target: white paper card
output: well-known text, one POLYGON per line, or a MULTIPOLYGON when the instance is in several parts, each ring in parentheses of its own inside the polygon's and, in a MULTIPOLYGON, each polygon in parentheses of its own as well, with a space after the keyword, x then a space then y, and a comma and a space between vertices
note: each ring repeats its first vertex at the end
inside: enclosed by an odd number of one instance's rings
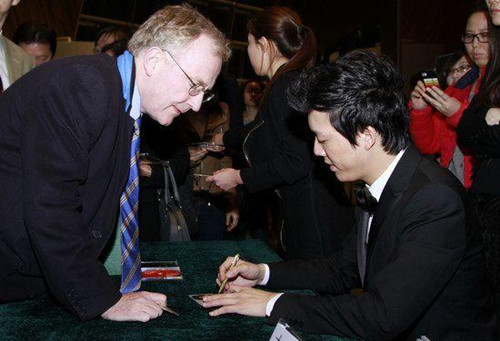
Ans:
POLYGON ((277 324, 274 331, 269 340, 270 341, 302 341, 299 337, 287 323, 282 319, 280 319, 277 324))

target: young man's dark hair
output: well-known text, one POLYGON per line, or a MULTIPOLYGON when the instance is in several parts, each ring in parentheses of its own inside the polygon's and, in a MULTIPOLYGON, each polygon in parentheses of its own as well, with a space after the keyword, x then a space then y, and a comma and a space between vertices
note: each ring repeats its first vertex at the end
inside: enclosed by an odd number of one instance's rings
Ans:
POLYGON ((44 44, 48 44, 53 57, 55 54, 57 45, 56 34, 55 30, 46 24, 40 23, 24 23, 18 26, 13 36, 13 41, 18 45, 22 43, 27 44, 37 43, 44 44))
POLYGON ((406 148, 410 139, 408 128, 409 118, 403 91, 403 82, 400 73, 388 59, 377 57, 374 53, 356 51, 343 56, 333 64, 319 65, 303 74, 289 89, 289 98, 291 106, 299 111, 307 113, 311 110, 329 112, 331 123, 352 145, 356 145, 356 134, 371 125, 382 137, 382 144, 385 151, 393 155, 406 148))

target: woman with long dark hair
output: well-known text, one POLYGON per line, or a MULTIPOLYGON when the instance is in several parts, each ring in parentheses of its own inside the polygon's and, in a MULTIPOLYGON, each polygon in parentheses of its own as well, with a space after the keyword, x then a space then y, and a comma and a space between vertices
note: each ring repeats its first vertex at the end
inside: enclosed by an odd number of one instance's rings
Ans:
POLYGON ((281 240, 286 258, 295 259, 320 258, 332 253, 340 247, 343 238, 350 228, 352 220, 352 212, 342 186, 335 177, 329 174, 328 169, 314 159, 312 146, 313 137, 308 128, 306 116, 296 112, 288 105, 286 91, 290 83, 301 71, 314 64, 316 49, 316 42, 312 29, 303 25, 298 14, 286 7, 271 7, 260 12, 248 22, 248 55, 255 73, 259 76, 266 76, 270 81, 265 89, 259 113, 254 121, 239 130, 226 132, 223 137, 223 142, 227 147, 242 148, 246 158, 250 166, 239 170, 228 168, 216 172, 208 180, 213 181, 220 187, 227 190, 240 184, 245 186, 251 192, 259 192, 267 190, 275 190, 280 199, 281 219, 281 240))
MULTIPOLYGON (((473 202, 478 219, 478 226, 482 233, 488 273, 491 287, 495 294, 495 307, 498 318, 500 314, 500 169, 500 36, 500 0, 486 0, 491 16, 493 27, 490 31, 490 41, 491 57, 482 87, 463 115, 457 130, 459 141, 463 147, 467 147, 473 154, 477 162, 473 174, 473 182, 470 188, 470 195, 473 202)), ((500 332, 497 327, 497 337, 500 337, 500 332)))

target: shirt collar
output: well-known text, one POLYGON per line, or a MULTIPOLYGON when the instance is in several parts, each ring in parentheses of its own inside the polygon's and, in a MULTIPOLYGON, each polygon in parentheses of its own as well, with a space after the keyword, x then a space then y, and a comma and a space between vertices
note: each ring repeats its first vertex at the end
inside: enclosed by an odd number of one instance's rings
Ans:
POLYGON ((381 175, 375 180, 371 186, 366 185, 373 197, 379 201, 380 198, 385 186, 393 172, 399 161, 403 155, 406 149, 399 152, 391 163, 381 175))
POLYGON ((137 82, 134 83, 134 88, 131 103, 131 107, 129 115, 135 120, 137 120, 140 116, 141 118, 141 110, 140 112, 141 106, 141 101, 140 96, 138 91, 137 82))

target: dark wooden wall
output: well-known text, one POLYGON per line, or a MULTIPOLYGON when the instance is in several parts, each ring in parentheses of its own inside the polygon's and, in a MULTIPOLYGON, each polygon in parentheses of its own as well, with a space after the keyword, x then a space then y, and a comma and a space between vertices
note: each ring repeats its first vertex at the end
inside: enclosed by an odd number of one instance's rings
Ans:
POLYGON ((17 6, 11 8, 3 28, 3 32, 5 36, 11 38, 17 26, 22 23, 31 21, 45 23, 54 28, 58 37, 68 36, 74 39, 79 14, 82 6, 83 0, 22 0, 17 6))
MULTIPOLYGON (((316 32, 321 60, 326 60, 330 53, 337 51, 344 52, 346 45, 349 49, 368 47, 370 43, 381 42, 382 53, 389 55, 408 77, 417 70, 430 67, 436 55, 451 52, 461 47, 460 36, 463 31, 468 12, 476 5, 485 1, 483 0, 296 0, 236 0, 236 2, 261 7, 280 4, 292 7, 300 13, 306 25, 310 26, 316 32)), ((183 2, 183 0, 21 0, 19 5, 12 8, 4 26, 4 34, 9 38, 20 23, 27 21, 35 21, 44 22, 55 28, 58 37, 68 36, 75 40, 79 13, 125 21, 135 20, 140 23, 155 10, 165 5, 183 2), (144 8, 140 12, 139 3, 144 8)), ((233 39, 246 40, 246 32, 243 22, 240 37, 235 37, 239 31, 233 29, 233 39)), ((210 8, 214 7, 211 1, 199 0, 210 8)), ((206 14, 217 22, 216 12, 206 14)), ((241 59, 246 61, 246 53, 242 49, 241 59)))
MULTIPOLYGON (((401 42, 422 43, 439 43, 444 45, 449 49, 453 49, 460 45, 459 37, 462 32, 467 13, 475 4, 484 0, 359 0, 353 1, 323 0, 243 1, 238 2, 262 6, 280 4, 290 6, 299 11, 305 22, 313 28, 318 38, 318 44, 320 48, 327 48, 337 44, 342 37, 357 29, 361 25, 366 25, 370 27, 379 27, 381 31, 382 49, 391 56, 397 58, 396 48, 401 42), (399 3, 399 13, 396 11, 399 3), (399 38, 399 42, 394 41, 399 38)), ((19 5, 12 8, 6 21, 3 33, 9 38, 19 23, 27 21, 35 21, 44 22, 55 28, 58 36, 69 36, 74 39, 79 15, 84 0, 21 0, 19 5)), ((169 3, 182 2, 167 0, 155 0, 162 6, 169 3)), ((117 6, 115 12, 123 11, 123 6, 117 6)), ((104 15, 106 13, 86 13, 93 15, 104 15)))

